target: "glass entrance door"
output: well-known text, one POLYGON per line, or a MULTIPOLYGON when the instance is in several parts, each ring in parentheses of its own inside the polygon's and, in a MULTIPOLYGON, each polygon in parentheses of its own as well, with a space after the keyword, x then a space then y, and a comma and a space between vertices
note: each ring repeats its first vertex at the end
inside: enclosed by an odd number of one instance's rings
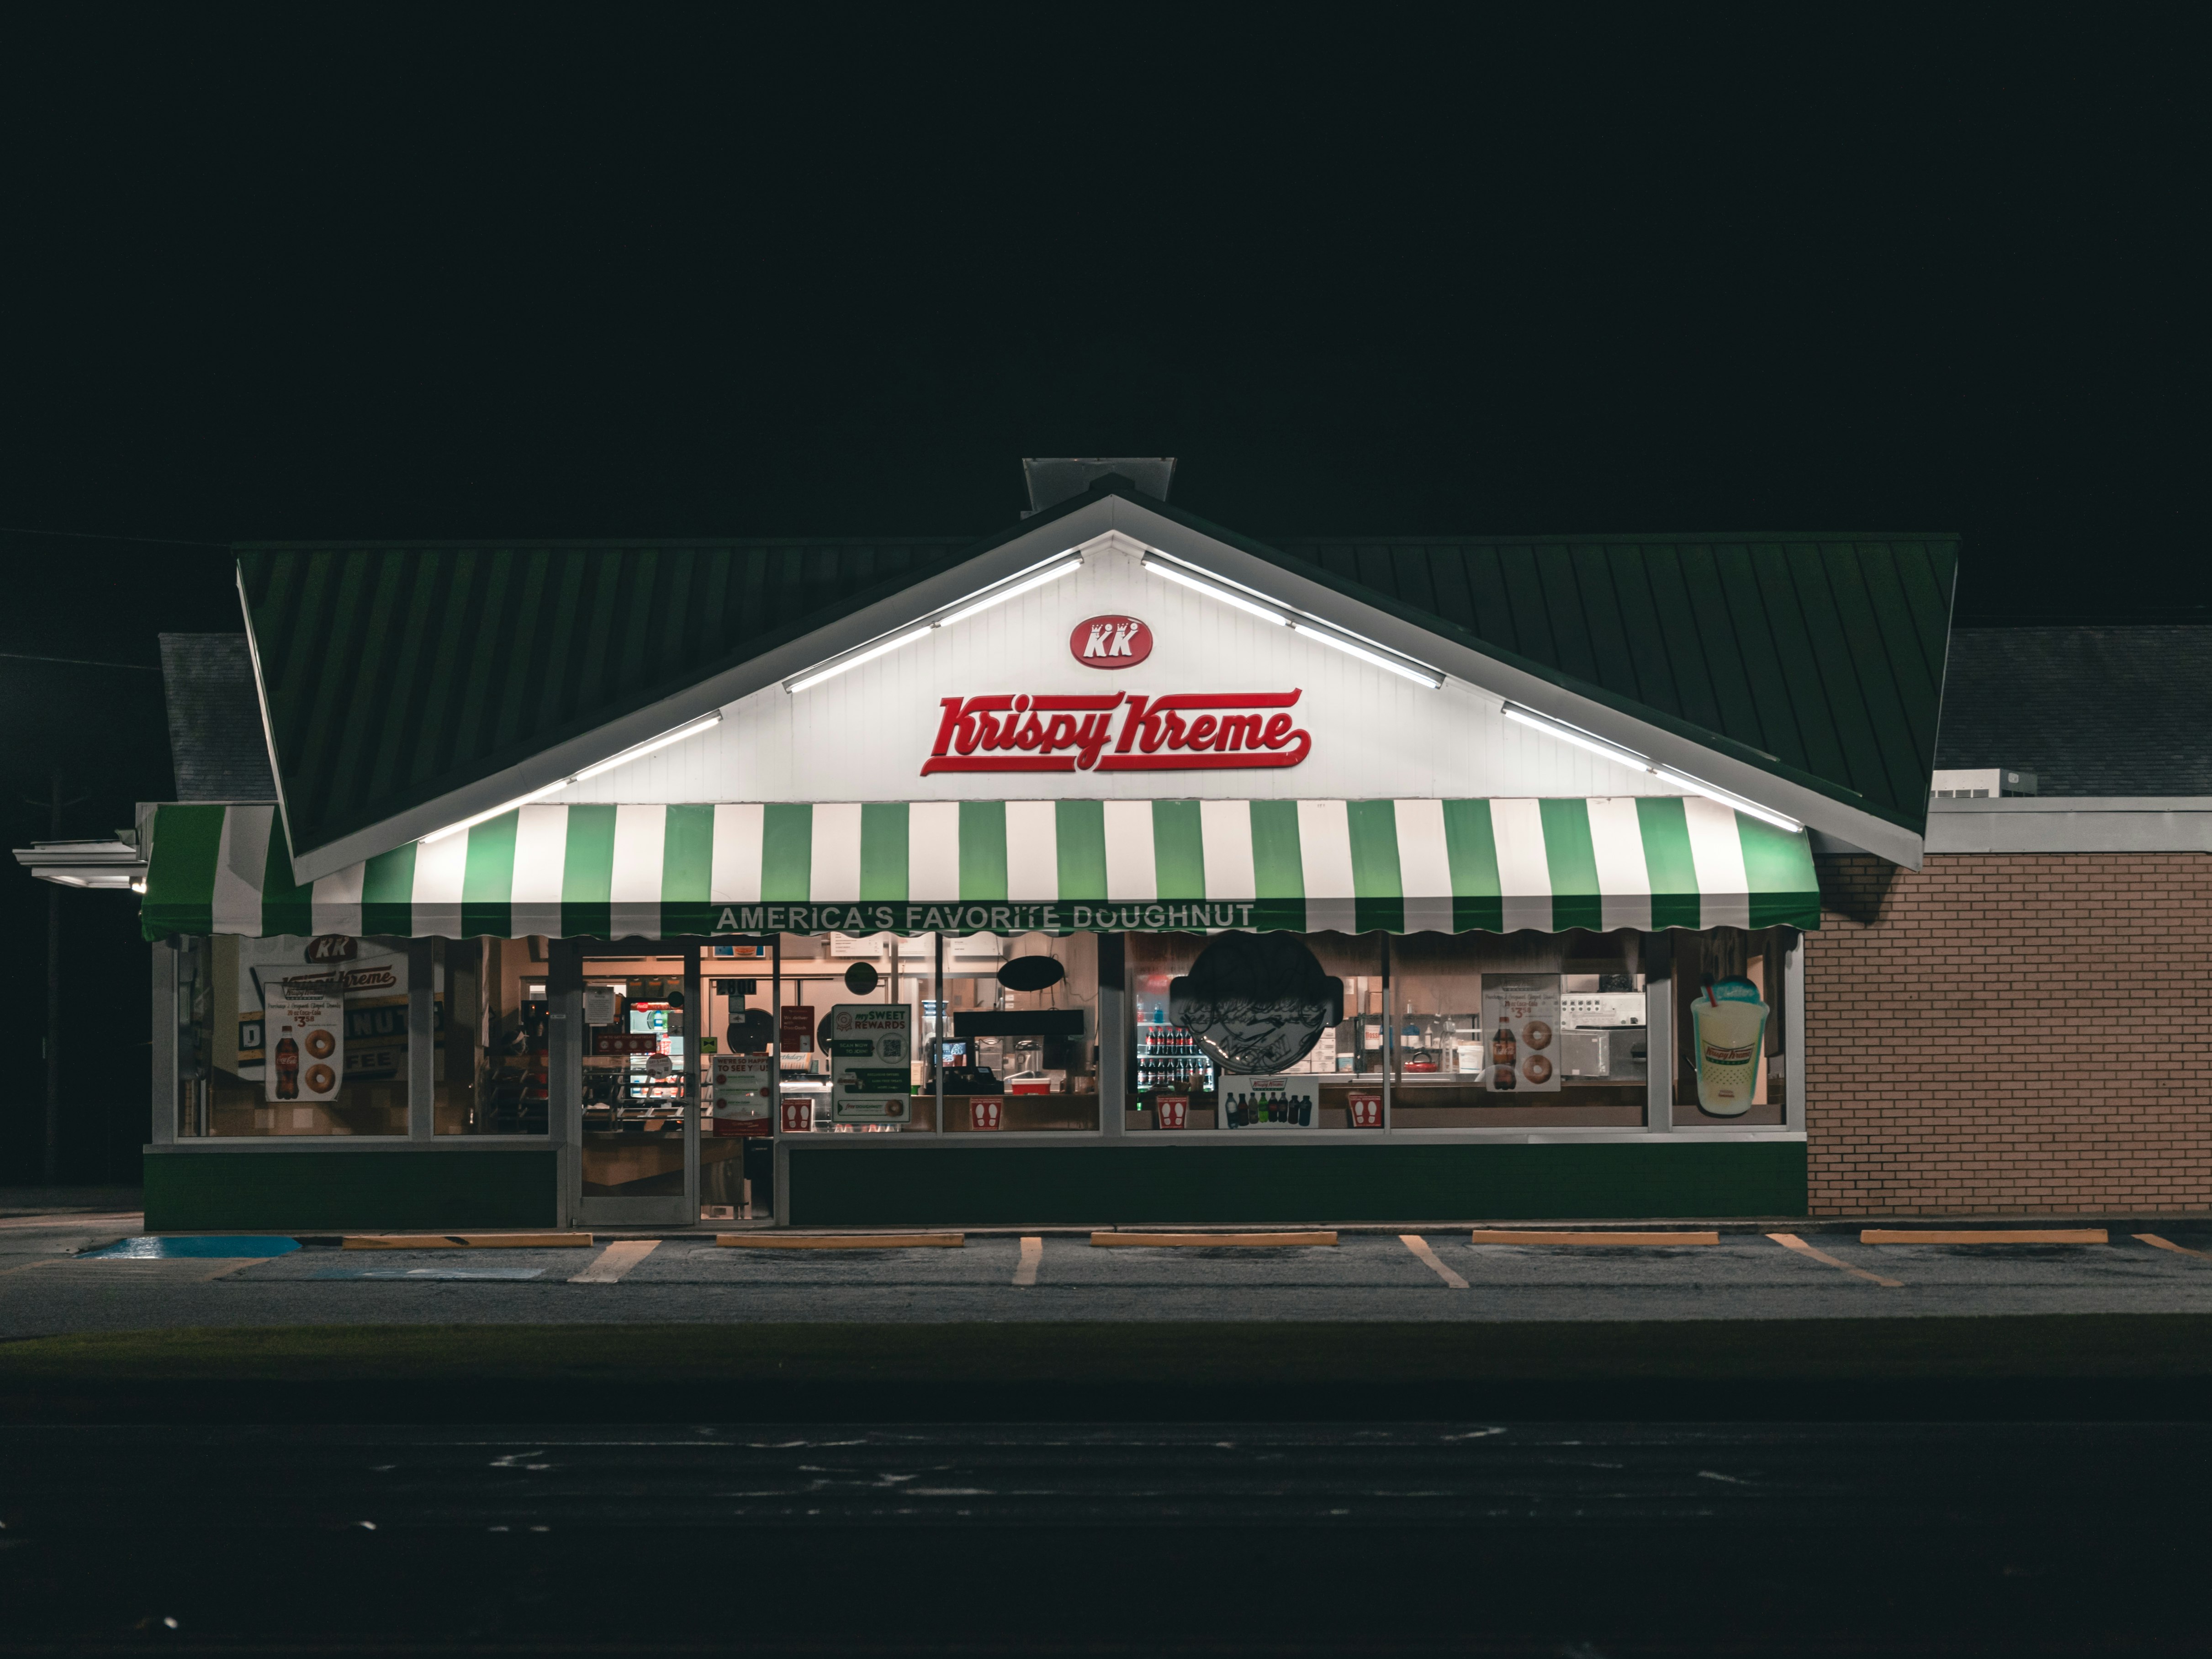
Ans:
POLYGON ((583 1224, 693 1225, 698 1217, 700 1137, 699 1040, 703 1015, 697 947, 648 940, 575 945, 580 994, 580 1082, 577 1095, 578 1185, 574 1213, 583 1224))

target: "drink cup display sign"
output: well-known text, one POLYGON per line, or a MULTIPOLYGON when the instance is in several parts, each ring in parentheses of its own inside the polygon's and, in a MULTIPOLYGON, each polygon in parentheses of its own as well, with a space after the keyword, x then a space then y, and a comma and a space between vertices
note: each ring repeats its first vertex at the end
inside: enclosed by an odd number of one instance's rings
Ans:
POLYGON ((1736 1116, 1745 1114, 1755 1101, 1765 1026, 1770 1010, 1748 980, 1728 979, 1698 993, 1691 1011, 1699 1107, 1710 1115, 1736 1116))
POLYGON ((1486 974, 1483 977, 1484 1023, 1491 1048, 1484 1085, 1492 1092, 1557 1092, 1561 1085, 1562 1067, 1558 1035, 1560 1024, 1560 980, 1558 975, 1520 974, 1486 974))
POLYGON ((902 1125, 911 1120, 913 1103, 911 1077, 913 1009, 908 1004, 838 1004, 830 1011, 827 1043, 830 1061, 832 1121, 902 1125))
POLYGON ((340 1093, 343 1073, 344 1009, 342 994, 324 985, 305 988, 281 980, 265 986, 270 1061, 266 1070, 264 1093, 270 1101, 329 1101, 340 1093))

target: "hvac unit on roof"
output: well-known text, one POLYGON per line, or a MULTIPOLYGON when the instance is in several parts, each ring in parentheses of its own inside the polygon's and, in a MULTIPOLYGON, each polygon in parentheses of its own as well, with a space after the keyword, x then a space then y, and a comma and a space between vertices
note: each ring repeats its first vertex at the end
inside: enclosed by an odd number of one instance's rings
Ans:
POLYGON ((2024 769, 1997 768, 1992 769, 1937 770, 1932 774, 1931 793, 1933 799, 1984 799, 2036 795, 2039 790, 2036 773, 2024 769))

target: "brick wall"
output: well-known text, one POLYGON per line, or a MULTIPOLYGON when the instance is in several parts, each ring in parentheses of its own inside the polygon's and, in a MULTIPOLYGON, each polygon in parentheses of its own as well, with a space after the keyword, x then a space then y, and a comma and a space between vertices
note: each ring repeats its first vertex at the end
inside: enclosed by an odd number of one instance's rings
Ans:
POLYGON ((2212 857, 2199 854, 1933 855, 1917 873, 1861 856, 1820 858, 1823 927, 1808 937, 1806 1062, 1810 1201, 1814 1214, 1869 1212, 1973 1213, 2148 1212, 2212 1208, 2212 857))

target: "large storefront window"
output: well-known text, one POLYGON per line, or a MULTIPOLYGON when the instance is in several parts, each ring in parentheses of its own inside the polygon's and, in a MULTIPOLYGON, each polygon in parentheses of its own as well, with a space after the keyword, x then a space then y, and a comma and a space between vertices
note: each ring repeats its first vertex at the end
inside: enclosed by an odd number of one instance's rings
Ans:
MULTIPOLYGON (((785 1133, 936 1133, 940 1063, 945 1134, 1097 1129, 1099 1126, 1097 1050, 1097 939, 1091 934, 944 937, 940 960, 937 936, 848 935, 781 935, 780 1003, 765 960, 746 962, 747 980, 724 980, 728 965, 708 959, 716 984, 746 987, 723 1003, 718 1026, 741 1015, 735 996, 761 1012, 757 1029, 781 1032, 785 1133), (902 1114, 884 1104, 840 1107, 859 1061, 837 1047, 860 1039, 836 1029, 838 1012, 903 1006, 911 1042, 901 1067, 911 1093, 902 1114)), ((880 1054, 863 1056, 879 1072, 880 1054)))
POLYGON ((1176 1004, 1220 1012, 1224 998, 1206 987, 1210 951, 1224 935, 1132 935, 1128 946, 1137 1016, 1130 1129, 1273 1127, 1382 1128, 1387 1093, 1392 1128, 1640 1127, 1649 1091, 1643 935, 1571 932, 1559 934, 1273 935, 1269 989, 1245 1015, 1255 1026, 1280 1026, 1267 1072, 1243 1072, 1216 1057, 1218 1048, 1176 1019, 1176 1004))
POLYGON ((547 941, 539 939, 432 940, 430 945, 435 980, 433 1122, 437 1135, 545 1133, 550 1130, 549 1016, 547 941))
POLYGON ((404 1136, 409 1132, 409 997, 412 967, 421 953, 404 939, 216 936, 184 940, 179 958, 179 1068, 178 1133, 183 1136, 363 1135, 404 1136))

